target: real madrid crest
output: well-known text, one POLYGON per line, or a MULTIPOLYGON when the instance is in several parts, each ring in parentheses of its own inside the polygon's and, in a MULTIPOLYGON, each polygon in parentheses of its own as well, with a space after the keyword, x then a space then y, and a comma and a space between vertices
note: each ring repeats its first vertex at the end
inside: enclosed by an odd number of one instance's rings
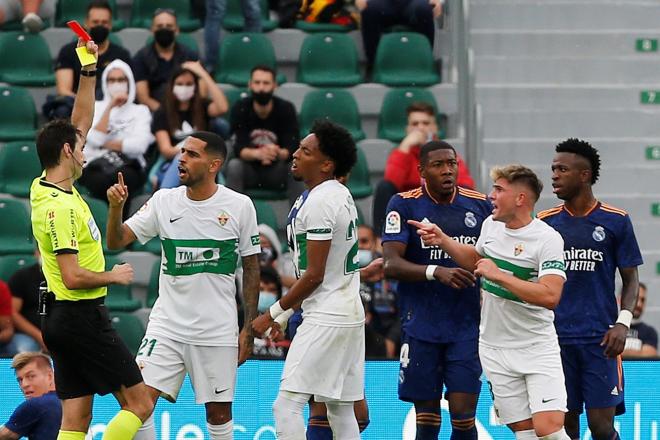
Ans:
POLYGON ((470 228, 473 228, 477 226, 477 220, 473 212, 466 212, 464 222, 465 225, 470 228))
POLYGON ((228 221, 229 221, 230 217, 225 211, 222 211, 218 216, 218 220, 221 226, 225 226, 228 221))
POLYGON ((596 226, 593 232, 592 233, 592 237, 595 241, 600 242, 604 240, 606 236, 604 229, 602 226, 596 226))
POLYGON ((517 243, 514 248, 514 254, 515 256, 519 256, 523 251, 524 250, 523 245, 522 243, 517 243))

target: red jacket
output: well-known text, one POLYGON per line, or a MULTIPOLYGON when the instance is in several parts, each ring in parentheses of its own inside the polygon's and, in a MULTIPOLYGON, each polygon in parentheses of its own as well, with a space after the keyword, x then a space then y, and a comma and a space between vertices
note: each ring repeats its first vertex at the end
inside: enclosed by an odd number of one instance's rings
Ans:
MULTIPOLYGON (((421 178, 418 169, 421 146, 413 146, 408 153, 403 152, 397 148, 389 156, 386 163, 384 175, 384 179, 394 184, 399 192, 407 191, 419 187, 421 183, 421 178)), ((458 170, 457 185, 465 188, 474 189, 475 185, 467 167, 461 156, 457 154, 458 170)))

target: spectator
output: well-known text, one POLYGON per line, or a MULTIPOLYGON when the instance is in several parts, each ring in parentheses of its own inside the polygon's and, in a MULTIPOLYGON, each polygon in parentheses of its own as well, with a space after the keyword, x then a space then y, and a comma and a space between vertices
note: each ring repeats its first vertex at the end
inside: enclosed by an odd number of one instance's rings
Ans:
POLYGON ((17 352, 47 351, 41 333, 41 320, 38 314, 38 294, 40 282, 45 281, 41 266, 41 256, 39 250, 35 248, 35 255, 37 263, 17 270, 9 279, 8 284, 12 296, 13 322, 15 329, 13 344, 17 352))
POLYGON ((179 32, 175 11, 171 9, 158 9, 154 13, 151 29, 154 38, 153 42, 140 49, 133 59, 133 66, 137 90, 137 98, 139 103, 147 105, 153 113, 161 106, 161 102, 166 95, 167 83, 175 69, 187 61, 198 61, 198 55, 184 45, 177 43, 175 39, 179 32))
POLYGON ((258 228, 260 236, 261 252, 259 256, 259 262, 262 267, 269 266, 275 269, 278 273, 282 285, 285 291, 296 281, 295 274, 295 269, 289 253, 281 254, 280 251, 282 247, 275 231, 269 226, 265 224, 259 224, 258 228))
POLYGON ((425 35, 433 47, 435 27, 434 18, 441 16, 443 0, 355 0, 355 4, 361 12, 361 29, 365 53, 367 60, 367 75, 369 76, 373 68, 379 41, 384 30, 394 25, 403 25, 411 27, 415 31, 425 35))
MULTIPOLYGON (((205 58, 204 63, 207 70, 211 73, 216 65, 218 56, 221 38, 221 30, 222 22, 225 16, 227 5, 227 0, 205 0, 206 10, 204 25, 205 58)), ((243 32, 254 32, 258 33, 262 32, 261 11, 259 0, 242 0, 240 2, 245 22, 243 32)))
POLYGON ((242 193, 245 189, 261 188, 272 190, 287 190, 290 158, 298 147, 299 139, 299 131, 295 107, 290 102, 272 95, 277 87, 275 70, 267 66, 257 66, 252 69, 248 87, 252 95, 235 103, 231 110, 230 122, 232 131, 236 136, 234 148, 235 158, 229 161, 227 171, 227 186, 242 193))
POLYGON ((13 359, 12 364, 20 388, 24 395, 26 400, 16 408, 5 425, 0 428, 0 439, 15 440, 24 437, 34 440, 54 440, 58 437, 62 416, 61 403, 55 392, 54 375, 50 357, 42 353, 34 352, 25 352, 16 355, 13 359))
MULTIPOLYGON (((272 267, 262 267, 260 274, 260 289, 258 307, 259 314, 267 312, 271 306, 282 297, 282 285, 277 271, 272 267)), ((290 341, 285 339, 283 340, 273 341, 267 337, 260 338, 256 336, 254 340, 253 353, 255 355, 273 358, 284 358, 286 354, 286 349, 289 345, 290 341)))
POLYGON ((0 27, 6 23, 20 19, 24 29, 26 32, 37 33, 43 28, 43 19, 48 18, 53 16, 55 11, 55 0, 2 0, 0 3, 0 27))
POLYGON ((16 349, 13 343, 14 329, 12 317, 12 297, 8 286, 4 281, 0 280, 0 356, 13 355, 16 353, 16 349))
POLYGON ((81 184, 89 189, 93 197, 104 200, 107 189, 117 181, 117 172, 122 172, 124 179, 129 191, 129 197, 138 193, 146 178, 144 153, 154 140, 151 130, 151 114, 147 106, 135 103, 135 83, 130 66, 121 60, 115 60, 106 67, 101 79, 103 100, 96 100, 92 128, 88 133, 85 151, 86 162, 85 171, 79 180, 81 184))
MULTIPOLYGON (((62 47, 57 58, 55 68, 57 98, 49 97, 44 107, 44 115, 49 119, 70 117, 73 106, 73 102, 80 78, 80 63, 75 52, 77 41, 73 41, 62 47)), ((86 17, 84 25, 92 38, 99 48, 97 66, 97 78, 101 78, 105 68, 113 61, 119 59, 130 64, 130 53, 124 48, 113 43, 109 39, 109 35, 112 29, 112 10, 107 0, 94 0, 88 3, 86 17)), ((100 81, 96 82, 96 99, 104 99, 100 81)))
POLYGON ((639 291, 636 305, 633 311, 633 320, 627 336, 624 350, 622 354, 623 358, 630 357, 657 357, 658 339, 657 331, 651 326, 641 321, 641 317, 645 308, 647 288, 645 284, 641 282, 639 284, 639 291))
MULTIPOLYGON (((407 116, 406 136, 401 142, 398 147, 391 152, 387 160, 383 180, 377 185, 374 196, 373 209, 373 218, 374 228, 378 235, 382 232, 385 210, 390 199, 394 194, 410 190, 419 187, 422 182, 419 171, 419 157, 421 146, 431 140, 437 139, 438 128, 433 107, 425 102, 412 103, 406 110, 407 116)), ((474 188, 474 182, 465 163, 457 153, 458 168, 457 185, 470 189, 474 188)))
POLYGON ((209 128, 211 118, 215 118, 227 112, 228 107, 227 100, 215 82, 198 61, 188 61, 174 68, 164 99, 163 104, 154 115, 152 125, 159 151, 166 161, 157 174, 158 181, 156 186, 166 188, 179 186, 178 164, 179 143, 196 131, 203 131, 209 128), (205 84, 211 99, 204 99, 200 92, 200 85, 198 79, 205 84))

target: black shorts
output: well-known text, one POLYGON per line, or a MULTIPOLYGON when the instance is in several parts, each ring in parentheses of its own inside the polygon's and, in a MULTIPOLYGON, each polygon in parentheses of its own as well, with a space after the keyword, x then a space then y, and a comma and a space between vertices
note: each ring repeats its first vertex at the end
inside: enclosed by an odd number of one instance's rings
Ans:
POLYGON ((59 399, 69 399, 96 394, 104 395, 119 390, 122 385, 128 387, 138 384, 142 381, 142 376, 133 356, 111 324, 110 316, 103 302, 103 298, 93 300, 73 301, 55 301, 52 306, 42 329, 44 341, 50 352, 54 362, 56 391, 59 399))

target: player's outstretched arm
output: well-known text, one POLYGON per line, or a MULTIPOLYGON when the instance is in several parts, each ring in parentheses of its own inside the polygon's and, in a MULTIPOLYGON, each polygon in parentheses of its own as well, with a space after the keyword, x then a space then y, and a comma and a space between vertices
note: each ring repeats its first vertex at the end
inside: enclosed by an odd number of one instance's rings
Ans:
POLYGON ((471 272, 475 270, 477 262, 481 257, 474 246, 460 243, 454 240, 443 232, 436 224, 430 223, 423 223, 413 220, 408 220, 408 224, 417 227, 417 233, 421 238, 425 245, 430 246, 438 246, 450 255, 455 262, 462 268, 471 272))
POLYGON ((108 248, 113 250, 123 248, 129 244, 136 240, 136 236, 128 226, 122 223, 122 216, 124 205, 128 197, 128 189, 124 182, 122 173, 118 172, 118 182, 107 189, 107 195, 109 207, 106 234, 106 240, 108 248))
POLYGON ((257 310, 259 294, 260 274, 260 269, 258 257, 255 253, 254 255, 242 257, 243 275, 244 322, 244 326, 239 336, 239 352, 238 365, 244 363, 251 354, 253 349, 253 342, 254 338, 252 328, 252 322, 257 316, 257 310))
MULTIPOLYGON (((91 127, 94 115, 96 74, 96 63, 81 68, 82 74, 81 74, 77 93, 74 101, 74 105, 71 118, 71 123, 79 130, 85 139, 91 127), (84 74, 89 71, 89 75, 84 74)), ((97 57, 98 51, 98 47, 92 40, 86 43, 80 38, 78 42, 78 47, 86 46, 88 52, 97 57)))
POLYGON ((637 299, 639 290, 639 285, 638 270, 636 266, 629 268, 619 268, 622 281, 621 306, 621 312, 617 321, 606 333, 600 345, 605 347, 604 354, 608 357, 613 358, 622 353, 625 347, 625 342, 632 317, 632 313, 637 303, 637 299))

